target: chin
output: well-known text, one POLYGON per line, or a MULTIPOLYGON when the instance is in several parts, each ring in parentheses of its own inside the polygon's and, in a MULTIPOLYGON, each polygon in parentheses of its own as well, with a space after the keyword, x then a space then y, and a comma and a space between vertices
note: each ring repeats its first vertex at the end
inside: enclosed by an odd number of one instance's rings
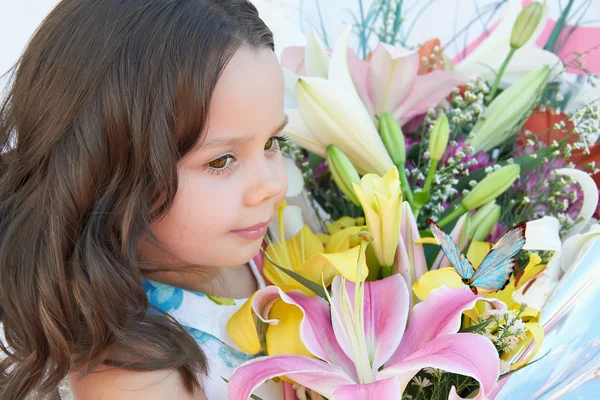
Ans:
POLYGON ((252 241, 244 240, 232 246, 227 258, 228 258, 227 266, 237 266, 248 263, 252 259, 258 254, 260 253, 263 241, 263 237, 252 241))

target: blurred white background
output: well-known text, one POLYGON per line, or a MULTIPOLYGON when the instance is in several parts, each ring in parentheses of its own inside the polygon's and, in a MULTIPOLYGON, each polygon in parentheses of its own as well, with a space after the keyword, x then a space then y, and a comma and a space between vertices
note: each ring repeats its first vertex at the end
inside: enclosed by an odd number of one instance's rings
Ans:
MULTIPOLYGON (((401 32, 401 38, 406 45, 415 46, 433 37, 439 37, 445 47, 453 37, 457 37, 448 46, 445 51, 452 57, 460 51, 471 41, 495 23, 503 13, 505 0, 404 0, 406 23, 401 32), (481 19, 465 29, 468 23, 478 14, 483 15, 481 19)), ((285 45, 304 44, 304 36, 310 28, 315 28, 322 37, 321 26, 325 26, 329 45, 333 45, 335 40, 346 24, 353 22, 352 14, 359 18, 361 1, 365 14, 371 1, 364 0, 254 0, 263 18, 276 33, 278 51, 285 45)), ((32 34, 47 14, 59 1, 55 0, 0 0, 0 75, 4 74, 17 60, 32 34)), ((575 0, 569 21, 580 19, 583 26, 600 26, 600 0, 575 0)), ((568 0, 546 0, 550 10, 550 18, 557 19, 560 9, 565 6, 568 0)))

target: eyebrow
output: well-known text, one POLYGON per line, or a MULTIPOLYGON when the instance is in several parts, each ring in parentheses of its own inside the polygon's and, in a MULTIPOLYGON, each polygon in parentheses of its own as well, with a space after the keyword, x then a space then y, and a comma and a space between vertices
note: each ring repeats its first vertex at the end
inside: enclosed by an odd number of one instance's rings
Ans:
MULTIPOLYGON (((203 143, 201 146, 202 149, 208 149, 212 148, 238 145, 248 141, 252 139, 255 135, 247 135, 245 136, 232 137, 228 138, 216 139, 203 143)), ((289 122, 289 116, 285 115, 284 119, 277 128, 273 131, 272 136, 276 135, 282 131, 289 122)))

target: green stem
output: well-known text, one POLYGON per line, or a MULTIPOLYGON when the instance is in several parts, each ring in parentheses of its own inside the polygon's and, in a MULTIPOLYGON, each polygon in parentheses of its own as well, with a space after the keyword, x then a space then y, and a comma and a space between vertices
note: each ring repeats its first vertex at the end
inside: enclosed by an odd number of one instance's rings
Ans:
POLYGON ((388 277, 392 275, 392 266, 382 266, 381 269, 382 273, 382 277, 384 278, 388 277))
POLYGON ((496 78, 489 96, 490 101, 493 100, 496 92, 500 83, 500 81, 505 71, 505 70, 517 49, 512 47, 511 48, 501 67, 496 76, 496 78))
POLYGON ((453 211, 447 216, 437 223, 440 227, 444 226, 455 219, 459 217, 467 211, 461 203, 458 208, 453 211))
POLYGON ((408 201, 411 206, 413 205, 413 196, 407 177, 405 168, 405 164, 397 164, 396 166, 398 169, 400 179, 401 187, 402 192, 406 201, 408 201))
POLYGON ((435 176, 435 174, 437 170, 437 166, 439 162, 439 160, 435 160, 431 159, 430 162, 429 170, 423 188, 424 193, 429 193, 430 187, 433 180, 435 176))
POLYGON ((561 14, 555 25, 547 42, 543 49, 549 51, 554 52, 556 44, 559 38, 563 28, 565 25, 572 6, 574 4, 574 0, 569 0, 567 5, 561 14))

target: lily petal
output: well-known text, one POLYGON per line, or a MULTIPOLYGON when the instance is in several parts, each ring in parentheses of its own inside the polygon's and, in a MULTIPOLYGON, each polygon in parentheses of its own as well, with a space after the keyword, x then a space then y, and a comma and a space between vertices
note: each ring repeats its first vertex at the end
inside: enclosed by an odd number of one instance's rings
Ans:
POLYGON ((352 32, 352 26, 348 25, 337 41, 332 53, 328 74, 328 79, 333 82, 344 88, 347 92, 353 96, 355 100, 360 102, 360 98, 355 88, 349 68, 348 59, 348 49, 349 39, 352 32))
POLYGON ((286 197, 295 197, 301 194, 304 187, 304 182, 303 178, 302 173, 293 160, 288 157, 283 157, 284 168, 288 179, 288 185, 286 193, 286 197))
POLYGON ((313 29, 311 29, 308 36, 307 41, 305 57, 306 68, 307 76, 310 76, 322 78, 327 78, 329 67, 329 56, 317 37, 313 29))
POLYGON ((299 76, 306 76, 306 70, 305 57, 306 51, 305 46, 289 46, 282 50, 280 64, 284 69, 292 72, 299 76))
POLYGON ((418 304, 414 307, 410 322, 398 349, 387 363, 394 364, 404 359, 436 338, 442 336, 456 333, 460 329, 462 312, 473 308, 478 300, 494 304, 495 308, 506 309, 506 305, 495 299, 489 299, 482 296, 473 294, 466 285, 459 288, 452 288, 442 287, 431 292, 427 300, 418 304))
POLYGON ((323 259, 337 270, 344 277, 352 282, 364 281, 368 275, 369 270, 365 260, 363 260, 360 271, 361 276, 357 276, 357 271, 356 271, 360 253, 360 246, 356 246, 352 248, 339 253, 318 254, 315 256, 323 259))
POLYGON ((297 291, 285 293, 275 286, 270 286, 261 290, 255 295, 252 306, 259 319, 268 324, 276 324, 280 321, 270 318, 269 312, 273 304, 279 299, 286 303, 295 305, 302 310, 304 316, 300 325, 300 336, 307 349, 315 356, 331 364, 336 365, 345 371, 346 375, 354 380, 357 379, 353 363, 346 355, 338 343, 331 323, 329 306, 325 300, 316 296, 310 297, 304 295, 297 291))
MULTIPOLYGON (((457 72, 474 74, 480 76, 489 81, 493 81, 510 49, 510 38, 514 24, 522 8, 521 0, 509 0, 507 9, 501 21, 487 38, 481 43, 464 59, 454 67, 457 72)), ((541 33, 546 23, 548 15, 548 7, 544 7, 544 14, 529 41, 516 51, 506 69, 500 86, 504 88, 529 72, 535 70, 544 65, 553 66, 552 77, 563 67, 559 57, 552 53, 538 47, 533 43, 541 33)))
POLYGON ((397 105, 393 110, 392 114, 402 125, 412 118, 418 115, 423 114, 435 106, 449 95, 453 89, 468 82, 469 76, 464 74, 446 71, 435 71, 424 75, 420 75, 416 77, 412 89, 405 102, 397 105))
POLYGON ((419 56, 417 52, 393 46, 383 43, 379 43, 372 55, 369 67, 370 98, 372 98, 374 112, 379 115, 386 111, 392 111, 405 100, 413 87, 419 68, 419 56))
POLYGON ((560 224, 557 218, 550 216, 545 216, 539 219, 527 222, 526 233, 526 242, 522 249, 529 250, 560 251, 562 246, 559 234, 560 224))
POLYGON ((325 157, 326 153, 326 145, 320 140, 317 137, 310 129, 303 117, 300 109, 286 109, 286 113, 290 119, 283 131, 290 136, 293 142, 305 149, 322 157, 325 157))
MULTIPOLYGON (((395 274, 378 281, 365 282, 364 291, 364 327, 365 339, 373 371, 376 372, 390 357, 394 353, 402 339, 402 333, 407 323, 409 302, 409 295, 407 287, 402 276, 395 274)), ((346 339, 342 327, 337 319, 333 318, 333 328, 340 345, 346 354, 350 356, 352 352, 351 345, 346 339)), ((340 303, 341 278, 335 277, 332 286, 332 306, 339 314, 342 306, 340 303)), ((350 302, 353 308, 355 284, 346 281, 346 288, 350 302)))
POLYGON ((419 232, 414 215, 408 202, 402 202, 401 223, 401 235, 403 246, 398 250, 405 253, 408 260, 408 266, 399 268, 403 272, 403 276, 407 284, 411 285, 419 280, 423 274, 427 273, 427 266, 424 252, 423 245, 415 242, 420 239, 419 232))
POLYGON ((297 101, 303 117, 311 132, 319 132, 319 140, 324 145, 335 144, 348 156, 360 173, 374 172, 383 175, 393 167, 393 163, 370 117, 362 103, 350 92, 340 85, 328 80, 307 77, 299 80, 296 91, 297 101))
POLYGON ((578 169, 564 168, 556 171, 557 174, 569 176, 577 182, 583 191, 583 205, 579 217, 583 218, 582 220, 573 226, 566 236, 567 237, 580 233, 588 224, 594 214, 598 204, 599 196, 598 189, 592 177, 587 173, 578 169))
POLYGON ((231 376, 228 387, 228 395, 231 400, 247 400, 255 389, 267 380, 284 375, 289 379, 315 391, 324 396, 331 397, 336 386, 347 385, 355 383, 346 375, 342 369, 319 360, 301 356, 286 356, 282 355, 258 358, 247 362, 236 369, 231 376))
POLYGON ((423 368, 429 367, 441 369, 445 371, 473 377, 480 383, 480 389, 475 399, 480 400, 485 399, 485 394, 491 391, 499 376, 499 359, 497 351, 491 341, 482 335, 463 333, 458 333, 438 337, 426 342, 405 358, 386 367, 378 373, 377 379, 382 379, 394 376, 398 378, 403 391, 415 374, 423 368))
POLYGON ((402 398, 402 394, 398 380, 395 377, 368 384, 352 385, 343 385, 337 386, 334 390, 332 400, 357 400, 355 399, 368 400, 397 399, 402 398))
POLYGON ((413 293, 422 301, 427 299, 430 293, 430 292, 443 286, 451 288, 459 288, 465 286, 458 274, 453 267, 446 267, 435 270, 427 271, 413 286, 413 293))

